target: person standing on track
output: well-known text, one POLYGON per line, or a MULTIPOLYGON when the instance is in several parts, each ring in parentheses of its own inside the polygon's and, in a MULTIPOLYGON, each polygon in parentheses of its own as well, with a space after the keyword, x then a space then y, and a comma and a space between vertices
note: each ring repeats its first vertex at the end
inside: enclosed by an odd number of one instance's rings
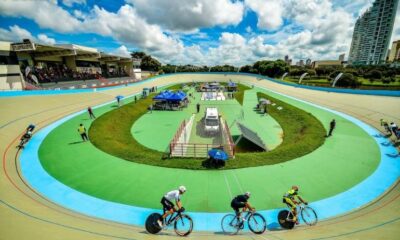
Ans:
POLYGON ((90 117, 91 120, 92 118, 95 119, 96 118, 91 107, 89 106, 87 110, 90 117))
POLYGON ((86 132, 86 128, 82 125, 84 124, 80 124, 79 128, 78 126, 78 131, 81 136, 83 141, 87 141, 89 140, 86 132))
POLYGON ((163 221, 169 214, 173 214, 175 210, 175 206, 172 202, 174 201, 179 209, 183 208, 182 207, 180 196, 184 194, 186 192, 186 188, 185 186, 181 186, 177 189, 179 190, 174 190, 167 193, 163 196, 160 203, 162 204, 164 213, 161 217, 161 218, 157 220, 158 225, 159 225, 161 229, 163 226, 163 221))
POLYGON ((332 133, 336 126, 336 122, 334 118, 330 123, 330 128, 329 132, 327 136, 328 137, 332 136, 332 133))

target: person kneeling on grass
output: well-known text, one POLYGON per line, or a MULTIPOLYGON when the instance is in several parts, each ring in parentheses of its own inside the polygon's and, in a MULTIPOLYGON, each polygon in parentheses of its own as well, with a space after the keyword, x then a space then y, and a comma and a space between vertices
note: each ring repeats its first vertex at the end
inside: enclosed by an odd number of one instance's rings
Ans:
POLYGON ((183 208, 180 200, 180 196, 186 192, 186 188, 185 186, 181 186, 177 189, 179 190, 174 190, 167 193, 163 196, 161 200, 161 204, 163 205, 163 209, 164 213, 161 217, 161 218, 157 220, 158 225, 159 225, 161 229, 163 226, 163 221, 168 215, 173 214, 175 210, 175 205, 172 203, 174 200, 178 208, 179 209, 183 208))

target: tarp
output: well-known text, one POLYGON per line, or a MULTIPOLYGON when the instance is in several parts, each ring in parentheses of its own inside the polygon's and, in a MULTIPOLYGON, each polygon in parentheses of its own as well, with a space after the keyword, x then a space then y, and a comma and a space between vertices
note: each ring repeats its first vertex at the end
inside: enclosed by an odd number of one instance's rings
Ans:
POLYGON ((162 92, 153 98, 153 100, 157 100, 172 101, 182 101, 187 98, 187 94, 182 91, 175 92, 169 91, 164 91, 162 92))
POLYGON ((237 84, 233 82, 228 82, 228 87, 237 87, 237 84))
POLYGON ((210 157, 216 160, 220 160, 224 161, 228 160, 229 157, 228 157, 227 153, 222 150, 218 149, 212 149, 208 151, 208 153, 209 157, 210 157))

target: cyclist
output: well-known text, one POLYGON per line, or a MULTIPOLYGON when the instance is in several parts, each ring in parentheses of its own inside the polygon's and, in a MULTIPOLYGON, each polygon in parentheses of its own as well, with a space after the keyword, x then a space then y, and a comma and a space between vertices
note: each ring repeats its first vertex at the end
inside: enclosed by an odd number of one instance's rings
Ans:
POLYGON ((242 212, 245 212, 247 208, 254 212, 255 208, 252 208, 248 200, 249 199, 251 194, 250 192, 246 192, 245 194, 236 196, 231 202, 231 206, 234 210, 238 219, 240 219, 241 211, 240 213, 240 208, 242 208, 242 212))
POLYGON ((180 200, 180 196, 186 192, 186 188, 185 186, 181 186, 177 189, 179 190, 174 190, 167 193, 162 197, 161 202, 163 206, 164 213, 162 217, 156 221, 161 228, 163 227, 163 221, 169 214, 173 214, 175 210, 175 205, 171 202, 175 201, 176 205, 177 205, 178 209, 182 209, 182 205, 180 200))
POLYGON ((300 201, 306 205, 308 204, 306 201, 301 198, 298 194, 298 190, 299 190, 298 186, 292 186, 292 188, 288 191, 287 191, 283 197, 283 203, 286 203, 289 208, 291 208, 291 210, 293 214, 293 221, 297 224, 299 224, 297 217, 297 211, 296 206, 298 203, 295 199, 296 196, 300 201))
POLYGON ((18 147, 23 148, 25 143, 26 143, 30 140, 32 136, 32 132, 31 131, 27 131, 24 135, 23 134, 20 140, 20 145, 19 143, 18 147))
POLYGON ((26 130, 26 132, 33 132, 33 130, 34 130, 36 126, 35 125, 31 123, 30 126, 29 124, 26 130))

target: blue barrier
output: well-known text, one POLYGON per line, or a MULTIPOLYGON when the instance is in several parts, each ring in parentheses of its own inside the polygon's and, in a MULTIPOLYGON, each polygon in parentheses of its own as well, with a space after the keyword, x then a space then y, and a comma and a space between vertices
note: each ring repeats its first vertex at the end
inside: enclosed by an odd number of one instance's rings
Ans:
MULTIPOLYGON (((271 81, 280 84, 295 87, 313 90, 320 91, 351 94, 370 95, 383 96, 400 97, 400 90, 371 90, 351 89, 337 88, 319 87, 313 86, 303 85, 287 82, 277 80, 269 77, 256 74, 245 73, 229 72, 188 72, 186 73, 175 73, 159 75, 155 76, 139 82, 128 84, 130 86, 168 76, 179 75, 186 75, 184 74, 192 75, 205 74, 230 75, 240 75, 254 77, 259 79, 271 81)), ((67 94, 76 93, 94 92, 94 89, 74 89, 70 90, 40 90, 18 91, 0 91, 0 97, 14 97, 19 96, 42 95, 67 94)), ((97 87, 97 91, 103 91, 120 87, 124 87, 124 85, 110 87, 98 88, 97 87)))

